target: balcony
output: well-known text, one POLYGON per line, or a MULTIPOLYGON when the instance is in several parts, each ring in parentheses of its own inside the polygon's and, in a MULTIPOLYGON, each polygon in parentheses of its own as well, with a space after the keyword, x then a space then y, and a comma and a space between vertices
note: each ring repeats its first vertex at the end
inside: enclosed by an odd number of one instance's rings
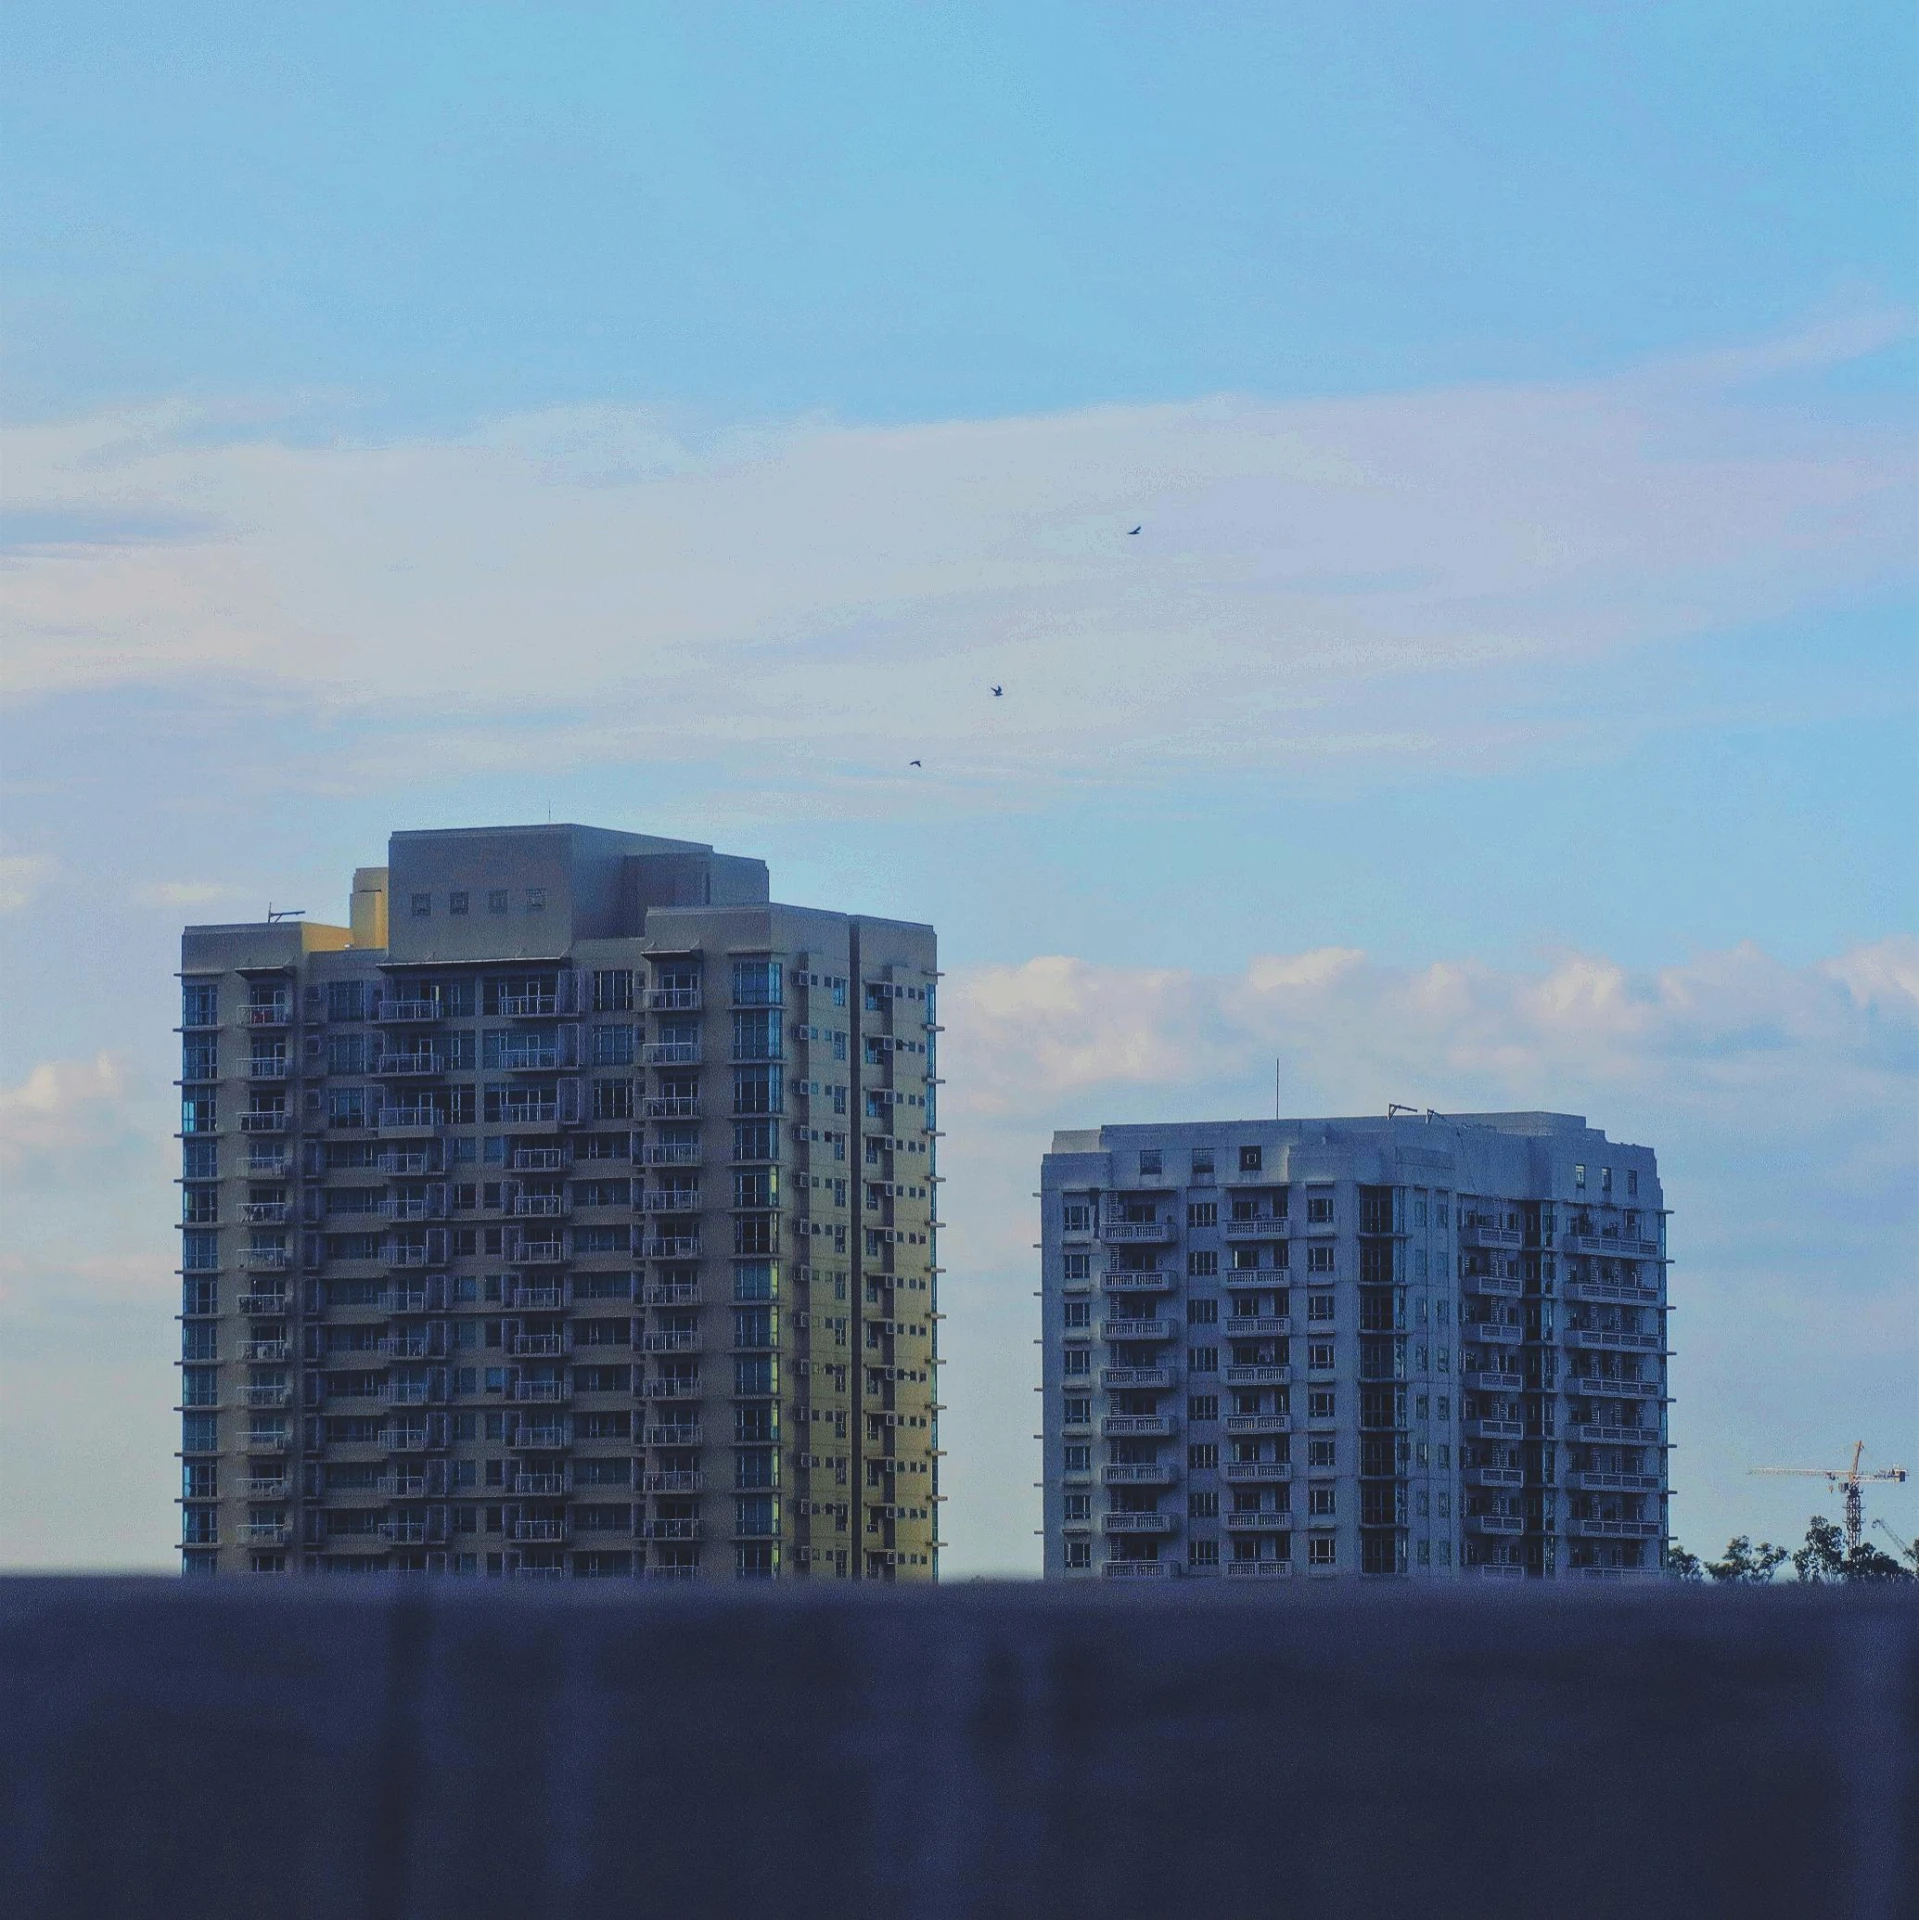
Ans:
POLYGON ((438 1174, 442 1171, 439 1149, 424 1147, 407 1149, 383 1149, 377 1157, 378 1170, 389 1177, 420 1177, 438 1174))
POLYGON ((288 1223, 292 1217, 292 1207, 286 1200, 261 1202, 257 1201, 242 1203, 238 1211, 238 1219, 245 1224, 276 1225, 288 1223))
POLYGON ((245 1113, 239 1116, 239 1129, 244 1134, 278 1134, 288 1131, 288 1117, 284 1111, 261 1111, 245 1113))
POLYGON ((511 1396, 514 1401, 524 1404, 548 1404, 563 1403, 572 1397, 570 1383, 564 1379, 542 1380, 518 1379, 513 1384, 511 1396))
POLYGON ((502 1049, 495 1064, 499 1070, 511 1072, 555 1072, 570 1064, 563 1059, 561 1049, 554 1045, 520 1045, 502 1049))
POLYGON ((290 1543, 292 1530, 286 1522, 245 1522, 238 1529, 240 1543, 256 1547, 282 1547, 290 1543))
POLYGON ((384 1256, 386 1266, 401 1269, 424 1267, 428 1264, 428 1248, 423 1244, 401 1242, 388 1245, 384 1256))
POLYGON ((684 1235, 661 1236, 645 1239, 640 1250, 645 1258, 656 1260, 668 1259, 697 1258, 702 1247, 699 1235, 684 1235))
POLYGON ((1470 1390, 1489 1393, 1519 1393, 1525 1390, 1525 1378, 1521 1373, 1480 1369, 1467 1371, 1462 1374, 1463 1384, 1470 1390))
POLYGON ((507 1432, 508 1448, 524 1452, 549 1452, 565 1450, 570 1444, 567 1428, 563 1425, 523 1423, 507 1432))
POLYGON ((562 1264, 566 1258, 564 1241, 557 1239, 521 1240, 514 1247, 509 1257, 515 1264, 531 1266, 562 1264))
POLYGON ((701 1289, 696 1282, 686 1281, 649 1283, 643 1290, 644 1304, 656 1306, 699 1306, 702 1301, 701 1289))
POLYGON ((249 1292, 241 1295, 237 1302, 237 1311, 247 1315, 267 1315, 282 1314, 288 1311, 289 1299, 286 1291, 282 1289, 262 1292, 249 1292))
POLYGON ((1287 1217, 1268 1214, 1259 1214, 1248 1216, 1234 1216, 1222 1223, 1224 1235, 1229 1240, 1275 1239, 1289 1235, 1290 1223, 1287 1217))
POLYGON ((1171 1370, 1163 1367, 1109 1367, 1101 1371, 1101 1387, 1107 1390, 1168 1390, 1175 1384, 1175 1376, 1171 1370))
POLYGON ((508 1491, 523 1497, 538 1497, 551 1498, 562 1497, 568 1490, 570 1476, 564 1467, 554 1469, 522 1470, 516 1474, 508 1491))
POLYGON ((1175 1576, 1177 1572, 1176 1563, 1156 1560, 1108 1560, 1101 1565, 1102 1576, 1111 1579, 1167 1579, 1175 1576))
POLYGON ((240 1267, 246 1272, 287 1272, 292 1268, 293 1256, 290 1249, 251 1248, 242 1251, 239 1258, 240 1267))
POLYGON ((1295 1522, 1290 1511, 1261 1511, 1229 1511, 1222 1516, 1228 1534, 1290 1534, 1295 1522))
POLYGON ((1656 1493, 1662 1489, 1659 1476, 1649 1474, 1582 1471, 1572 1471, 1566 1477, 1566 1485, 1570 1490, 1595 1492, 1656 1493))
POLYGON ((1479 1248, 1505 1250, 1518 1250, 1524 1246, 1523 1233, 1517 1229, 1507 1229, 1479 1223, 1461 1224, 1458 1235, 1459 1245, 1463 1248, 1479 1248))
POLYGON ((1524 1330, 1520 1325, 1497 1321, 1468 1321, 1461 1324, 1461 1337, 1468 1342, 1484 1345, 1518 1345, 1524 1340, 1524 1330))
POLYGON ((1520 1276, 1476 1273, 1462 1275, 1461 1284, 1464 1292, 1484 1297, 1517 1298, 1523 1296, 1524 1282, 1520 1276))
POLYGON ((1247 1365, 1229 1364, 1223 1370, 1223 1378, 1229 1387, 1268 1387, 1289 1385, 1292 1379, 1292 1367, 1281 1364, 1255 1364, 1247 1365))
POLYGON ((278 1083, 288 1080, 290 1070, 288 1058, 284 1055, 254 1055, 247 1060, 245 1078, 254 1083, 278 1083))
POLYGON ((673 1400, 698 1398, 702 1395, 701 1378, 695 1374, 649 1379, 642 1383, 640 1390, 643 1397, 650 1400, 673 1400))
POLYGON ((1566 1532, 1573 1537, 1641 1541, 1659 1539, 1662 1530, 1659 1522, 1647 1520, 1597 1519, 1574 1518, 1566 1522, 1566 1532))
POLYGON ((702 1210, 702 1189, 697 1186, 681 1186, 636 1193, 635 1203, 638 1210, 647 1214, 695 1213, 702 1210))
POLYGON ((1101 1288, 1108 1293, 1168 1292, 1176 1286, 1176 1276, 1169 1271, 1148 1270, 1109 1270, 1101 1276, 1101 1288))
POLYGON ((645 1005, 648 1011, 663 1012, 689 1012, 701 1010, 702 1001, 701 989, 697 987, 650 988, 645 995, 645 1005))
POLYGON ((1229 1314, 1222 1330, 1229 1339, 1290 1336, 1293 1322, 1289 1316, 1229 1314))
POLYGON ((424 1545, 427 1541, 428 1530, 425 1516, 392 1517, 381 1524, 378 1534, 390 1543, 397 1545, 424 1545))
POLYGON ((436 999, 401 999, 382 996, 374 1017, 378 1025, 418 1025, 438 1022, 443 1016, 442 1003, 436 999))
POLYGON ((1165 1463, 1129 1463, 1103 1465, 1100 1471, 1100 1483, 1106 1486, 1146 1486, 1169 1487, 1176 1483, 1177 1470, 1173 1465, 1165 1463))
POLYGON ((1231 1414, 1226 1417, 1223 1423, 1226 1434, 1234 1436, 1253 1436, 1291 1433, 1292 1418, 1291 1414, 1263 1413, 1259 1414, 1231 1414))
POLYGON ((248 1432, 244 1438, 243 1445, 245 1450, 251 1453, 287 1453, 290 1449, 290 1436, 285 1430, 263 1429, 248 1432))
POLYGON ((1524 1438, 1523 1421, 1493 1418, 1469 1418, 1462 1423, 1462 1432, 1467 1438, 1486 1440, 1519 1440, 1524 1438))
POLYGON ((1283 1484, 1292 1481, 1292 1468, 1289 1462, 1263 1461, 1241 1462, 1226 1462, 1221 1469, 1223 1479, 1229 1484, 1283 1484))
POLYGON ((1487 1513, 1465 1515, 1464 1524, 1467 1531, 1484 1535, 1505 1536, 1515 1536, 1524 1534, 1524 1521, 1519 1516, 1504 1514, 1487 1513))
POLYGON ((1163 1319, 1109 1319, 1102 1324, 1098 1331, 1099 1338, 1107 1342, 1162 1342, 1176 1339, 1180 1330, 1175 1322, 1163 1319))
POLYGON ((569 1537, 566 1519, 559 1517, 520 1517, 510 1523, 509 1537, 516 1542, 563 1542, 569 1537))
POLYGON ((504 1127, 519 1130, 557 1126, 560 1121, 559 1103, 556 1098, 512 1100, 503 1104, 497 1124, 504 1127))
POLYGON ((570 1202, 565 1194, 517 1193, 512 1196, 506 1211, 514 1217, 562 1217, 570 1213, 570 1202))
POLYGON ((1656 1428, 1634 1424, 1629 1425, 1600 1422, 1576 1422, 1568 1425, 1563 1432, 1570 1441, 1589 1444, 1622 1445, 1655 1448, 1662 1447, 1666 1444, 1656 1428))
POLYGON ((239 1357, 242 1361, 272 1364, 284 1364, 291 1358, 291 1345, 285 1338, 250 1340, 242 1342, 239 1348, 239 1357))
POLYGON ((1525 1482, 1523 1470, 1516 1468, 1488 1466, 1472 1466, 1464 1469, 1463 1477, 1467 1485, 1501 1489, 1523 1489, 1525 1482))
POLYGON ((1656 1308, 1661 1304, 1658 1289, 1625 1282, 1590 1280, 1568 1280, 1563 1287, 1563 1295, 1569 1302, 1602 1304, 1609 1303, 1624 1304, 1656 1308))
POLYGON ((701 1522, 696 1518, 650 1518, 640 1521, 636 1529, 641 1538, 651 1541, 676 1542, 693 1542, 701 1539, 701 1522))
POLYGON ((1102 1517, 1102 1530, 1109 1535, 1144 1536, 1166 1536, 1176 1531, 1177 1523, 1175 1516, 1156 1512, 1109 1512, 1102 1517))
POLYGON ((699 1470, 683 1469, 679 1470, 660 1470, 643 1473, 641 1477, 641 1491, 651 1494, 689 1495, 703 1492, 705 1485, 705 1474, 699 1470))
POLYGON ((270 1477, 250 1477, 239 1483, 242 1496, 250 1499, 265 1500, 286 1498, 290 1490, 290 1480, 283 1474, 270 1477))
POLYGON ((447 1064, 445 1055, 433 1049, 417 1049, 409 1051, 385 1053, 375 1062, 373 1070, 377 1077, 385 1079, 416 1077, 438 1077, 445 1073, 447 1064))
POLYGON ((1584 1233, 1567 1233, 1560 1236, 1558 1243, 1561 1250, 1568 1254, 1609 1258, 1642 1259, 1657 1259, 1661 1257, 1658 1242, 1649 1240, 1584 1233))
POLYGON ((290 1025, 293 1017, 291 998, 278 998, 270 1001, 247 1005, 238 1011, 238 1024, 246 1028, 263 1029, 284 1028, 290 1025))
POLYGON ((1569 1395, 1606 1398, 1648 1398, 1661 1396, 1661 1387, 1656 1380, 1599 1375, 1566 1375, 1559 1390, 1569 1395))
POLYGON ((1663 1348, 1663 1338, 1660 1334, 1598 1329, 1567 1329, 1564 1335, 1565 1344, 1572 1349, 1648 1352, 1657 1353, 1663 1348))
POLYGON ((547 1018, 556 1015, 558 1008, 557 995, 552 993, 533 992, 514 995, 500 995, 495 1011, 500 1018, 547 1018))
POLYGON ((271 1148, 265 1149, 253 1148, 243 1164, 242 1171, 250 1179, 268 1179, 285 1178, 292 1173, 292 1157, 283 1149, 271 1148))
POLYGON ((1097 1237, 1109 1244, 1170 1244, 1175 1236, 1175 1229, 1169 1221, 1125 1221, 1101 1220, 1097 1237))
POLYGON ((239 1389, 237 1397, 239 1405, 250 1409, 283 1408, 290 1406, 292 1402, 292 1389, 285 1385, 248 1385, 239 1389))
POLYGON ((675 1143, 647 1146, 642 1156, 644 1164, 652 1166, 690 1166, 700 1164, 703 1157, 703 1148, 700 1142, 675 1143))
POLYGON ((671 1066, 696 1066, 702 1063, 702 1049, 699 1041, 661 1041, 647 1044, 641 1048, 641 1058, 645 1065, 658 1067, 671 1066))
POLYGON ((1103 1417, 1100 1424, 1102 1433, 1108 1437, 1170 1437, 1177 1432, 1177 1416, 1166 1414, 1110 1414, 1103 1417))
POLYGON ((383 1203, 380 1216, 389 1221, 405 1223, 421 1223, 444 1217, 446 1209, 443 1202, 420 1197, 388 1197, 383 1203))
POLYGON ((532 1357, 555 1358, 564 1356, 570 1349, 569 1339, 564 1333, 556 1332, 529 1333, 522 1332, 514 1334, 511 1351, 517 1357, 532 1357))
POLYGON ((696 1448, 702 1444, 703 1431, 699 1423, 683 1423, 651 1425, 643 1428, 643 1443, 650 1447, 696 1448))
POLYGON ((523 1146, 514 1148, 509 1163, 511 1170, 518 1172, 564 1173, 568 1169, 569 1161, 566 1149, 559 1147, 542 1147, 532 1148, 523 1146))
POLYGON ((1227 1578, 1254 1579, 1289 1578, 1294 1570, 1290 1560, 1231 1560, 1223 1564, 1222 1571, 1227 1578))
POLYGON ((697 1095, 655 1095, 645 1099, 642 1104, 644 1116, 653 1119, 671 1119, 689 1120, 700 1118, 700 1103, 697 1095))
POLYGON ((442 1113, 432 1106, 382 1106, 375 1114, 376 1131, 384 1136, 438 1136, 442 1131, 445 1123, 442 1113))
POLYGON ((562 1282, 555 1279, 550 1281, 521 1282, 510 1285, 508 1305, 523 1310, 557 1310, 565 1305, 565 1290, 562 1282))
POLYGON ((648 1331, 640 1336, 639 1347, 641 1352, 662 1354, 673 1353, 700 1353, 703 1349, 703 1335, 697 1330, 648 1331))
POLYGON ((434 1357, 431 1340, 425 1330, 408 1330, 389 1335, 383 1344, 390 1356, 403 1359, 426 1359, 434 1357))

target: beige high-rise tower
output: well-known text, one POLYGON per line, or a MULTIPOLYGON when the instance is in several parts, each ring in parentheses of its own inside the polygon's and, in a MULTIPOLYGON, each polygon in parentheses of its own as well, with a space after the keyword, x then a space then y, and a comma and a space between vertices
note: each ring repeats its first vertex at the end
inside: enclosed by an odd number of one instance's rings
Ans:
POLYGON ((294 921, 187 928, 182 943, 182 1550, 188 1572, 441 1571, 479 1575, 931 1579, 937 1571, 937 964, 932 928, 770 903, 766 866, 694 843, 560 825, 394 834, 387 866, 357 872, 348 927, 294 921))

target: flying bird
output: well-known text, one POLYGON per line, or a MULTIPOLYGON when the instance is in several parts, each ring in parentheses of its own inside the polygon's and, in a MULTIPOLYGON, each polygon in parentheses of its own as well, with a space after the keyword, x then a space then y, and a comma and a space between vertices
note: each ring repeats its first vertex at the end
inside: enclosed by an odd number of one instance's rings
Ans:
POLYGON ((1129 537, 1138 535, 1142 530, 1142 526, 1138 525, 1127 530, 1129 537))
POLYGON ((995 698, 1003 697, 1003 685, 996 684, 991 687, 991 692, 995 698))
POLYGON ((909 762, 909 766, 913 768, 922 768, 922 762, 918 759, 914 759, 909 762))

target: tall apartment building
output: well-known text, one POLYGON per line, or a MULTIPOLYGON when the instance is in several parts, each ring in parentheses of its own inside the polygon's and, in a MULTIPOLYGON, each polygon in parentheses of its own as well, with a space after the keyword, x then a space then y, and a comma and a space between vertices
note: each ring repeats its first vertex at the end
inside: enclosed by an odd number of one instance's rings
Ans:
POLYGON ((561 825, 394 834, 387 866, 356 873, 348 927, 298 922, 188 927, 182 941, 182 1538, 185 1570, 931 1579, 937 1570, 937 968, 931 928, 770 903, 766 866, 684 841, 561 825))
POLYGON ((1547 1113, 1411 1116, 1118 1127, 1056 1134, 1043 1168, 1044 1526, 1046 1574, 1065 1577, 1616 1576, 1657 1571, 1666 1541, 1666 1215, 1652 1150, 1613 1143, 1576 1116, 1547 1113))

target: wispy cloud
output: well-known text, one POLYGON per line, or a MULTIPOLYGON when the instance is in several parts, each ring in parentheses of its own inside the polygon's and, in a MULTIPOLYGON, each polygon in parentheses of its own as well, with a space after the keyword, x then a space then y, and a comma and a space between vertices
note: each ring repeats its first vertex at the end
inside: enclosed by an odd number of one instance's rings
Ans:
POLYGON ((1577 385, 1478 388, 1278 404, 1236 399, 889 428, 802 421, 692 441, 644 413, 589 407, 506 419, 463 438, 370 445, 304 442, 169 409, 10 430, 4 452, 21 511, 76 535, 21 551, 12 562, 11 684, 23 691, 195 677, 215 689, 281 689, 314 713, 373 727, 359 753, 386 755, 396 737, 448 770, 561 750, 576 760, 707 755, 829 779, 903 775, 909 756, 957 786, 1138 775, 1228 753, 1336 762, 1494 759, 1553 724, 1512 694, 1515 674, 1858 598, 1910 573, 1911 450, 1902 435, 1767 397, 1763 374, 1868 350, 1887 330, 1882 323, 1577 385), (111 534, 79 537, 90 514, 111 534))
POLYGON ((55 867, 53 861, 45 856, 22 855, 0 855, 0 912, 19 911, 29 905, 55 867))
POLYGON ((139 904, 168 909, 189 909, 247 897, 245 889, 229 883, 205 881, 160 881, 140 884, 134 891, 134 898, 139 904))
POLYGON ((0 1171, 15 1176, 38 1164, 55 1163, 71 1168, 75 1156, 118 1140, 133 1127, 125 1066, 117 1055, 103 1051, 91 1060, 48 1060, 36 1064, 21 1083, 0 1089, 0 1171))

